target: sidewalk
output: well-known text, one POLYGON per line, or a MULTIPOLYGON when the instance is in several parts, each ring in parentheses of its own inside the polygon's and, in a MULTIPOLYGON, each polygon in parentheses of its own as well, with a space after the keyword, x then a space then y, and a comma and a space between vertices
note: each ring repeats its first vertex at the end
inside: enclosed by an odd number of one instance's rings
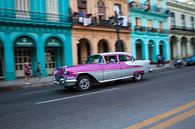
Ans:
POLYGON ((159 71, 160 70, 172 68, 170 66, 170 64, 166 64, 163 66, 157 67, 157 65, 155 64, 151 65, 150 64, 151 68, 152 71, 151 72, 159 71))
POLYGON ((52 76, 47 76, 49 77, 44 77, 39 80, 38 78, 34 77, 29 78, 29 81, 27 81, 31 84, 25 84, 26 82, 24 78, 19 79, 12 81, 3 81, 5 80, 0 81, 0 90, 3 89, 15 89, 20 88, 31 87, 46 86, 51 85, 53 84, 52 80, 52 76))
MULTIPOLYGON (((34 77, 30 78, 29 79, 29 83, 31 84, 24 84, 26 83, 24 78, 19 79, 12 81, 3 81, 5 80, 0 81, 0 90, 5 89, 15 89, 20 88, 31 87, 46 86, 53 85, 52 78, 54 77, 50 76, 47 76, 49 77, 44 77, 39 80, 39 79, 34 77)), ((165 64, 165 66, 158 67, 155 65, 151 65, 151 69, 152 71, 150 72, 157 72, 157 71, 170 68, 170 64, 165 64)))

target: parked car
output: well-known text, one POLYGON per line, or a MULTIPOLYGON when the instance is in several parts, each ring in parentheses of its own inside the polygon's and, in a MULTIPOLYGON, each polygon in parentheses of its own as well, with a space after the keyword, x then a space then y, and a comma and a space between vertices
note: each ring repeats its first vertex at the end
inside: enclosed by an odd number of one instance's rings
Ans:
POLYGON ((195 63, 195 55, 190 57, 184 59, 184 60, 186 63, 186 65, 194 65, 195 63))
POLYGON ((136 81, 138 81, 142 80, 144 74, 149 73, 150 69, 150 61, 148 60, 136 60, 129 54, 125 52, 109 52, 107 53, 101 53, 90 56, 87 59, 86 64, 79 65, 73 66, 68 66, 70 67, 65 66, 57 68, 54 72, 54 78, 53 82, 57 85, 60 85, 65 87, 66 88, 74 88, 80 91, 85 91, 90 89, 93 83, 101 83, 130 78, 132 78, 136 81))

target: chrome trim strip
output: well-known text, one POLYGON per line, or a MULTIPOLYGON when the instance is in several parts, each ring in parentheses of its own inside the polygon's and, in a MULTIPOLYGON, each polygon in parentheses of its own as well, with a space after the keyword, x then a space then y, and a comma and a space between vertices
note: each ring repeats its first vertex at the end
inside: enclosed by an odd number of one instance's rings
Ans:
POLYGON ((65 80, 65 83, 74 83, 78 81, 76 79, 72 79, 70 80, 65 80))
POLYGON ((102 81, 99 82, 101 83, 108 82, 112 81, 125 79, 132 78, 134 76, 127 76, 125 77, 113 79, 110 79, 102 81))

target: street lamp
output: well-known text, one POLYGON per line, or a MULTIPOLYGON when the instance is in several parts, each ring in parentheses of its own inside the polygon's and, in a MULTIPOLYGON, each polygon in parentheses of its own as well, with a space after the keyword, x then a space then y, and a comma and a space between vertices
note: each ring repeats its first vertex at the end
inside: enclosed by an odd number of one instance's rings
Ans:
POLYGON ((116 45, 118 49, 115 50, 120 51, 124 51, 122 45, 120 38, 120 30, 123 22, 123 18, 118 16, 118 14, 116 10, 115 13, 115 25, 117 36, 117 44, 116 45))

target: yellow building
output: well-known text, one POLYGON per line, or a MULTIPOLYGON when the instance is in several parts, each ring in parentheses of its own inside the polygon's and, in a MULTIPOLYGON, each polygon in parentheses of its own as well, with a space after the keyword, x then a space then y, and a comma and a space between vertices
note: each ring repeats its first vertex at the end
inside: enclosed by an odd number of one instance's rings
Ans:
POLYGON ((128 19, 128 4, 127 0, 70 0, 70 3, 72 18, 73 25, 72 30, 72 34, 73 64, 79 64, 83 63, 86 59, 86 57, 92 54, 104 52, 109 52, 120 51, 131 52, 130 35, 130 25, 128 19), (118 36, 117 35, 116 27, 119 27, 118 36), (116 23, 120 21, 120 25, 116 23), (120 40, 120 42, 116 41, 120 40))

